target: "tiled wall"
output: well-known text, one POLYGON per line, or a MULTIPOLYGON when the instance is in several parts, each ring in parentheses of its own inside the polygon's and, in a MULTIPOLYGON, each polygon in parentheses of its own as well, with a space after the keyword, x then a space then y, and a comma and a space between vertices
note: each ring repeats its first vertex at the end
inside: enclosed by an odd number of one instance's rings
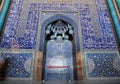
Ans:
POLYGON ((23 28, 18 27, 19 22, 19 18, 24 16, 25 15, 21 15, 21 10, 23 2, 23 0, 14 1, 16 0, 14 0, 13 3, 7 23, 5 31, 1 44, 1 48, 10 48, 14 47, 14 45, 21 49, 34 49, 36 48, 37 34, 38 28, 42 28, 38 26, 41 20, 39 15, 41 10, 47 11, 54 10, 59 11, 57 10, 64 11, 76 11, 80 13, 80 19, 77 20, 80 20, 80 25, 83 27, 79 30, 82 30, 82 33, 83 49, 109 49, 117 49, 117 45, 115 40, 113 32, 112 27, 108 13, 106 6, 103 0, 96 0, 96 4, 93 5, 96 5, 96 10, 91 10, 91 4, 63 4, 55 3, 57 4, 47 3, 43 4, 39 3, 32 3, 27 5, 30 5, 29 9, 27 9, 28 14, 27 17, 24 17, 27 19, 26 26, 23 28), (95 24, 94 24, 93 20, 93 16, 92 12, 97 12, 98 16, 97 18, 96 18, 99 24, 95 24), (98 25, 97 29, 96 26, 94 25, 98 25), (19 30, 21 31, 17 32, 19 30), (21 30, 19 29, 23 29, 21 30))
POLYGON ((93 53, 89 52, 86 52, 86 59, 87 63, 86 61, 87 73, 87 77, 90 78, 94 79, 98 79, 101 78, 99 79, 106 78, 104 79, 115 78, 120 78, 120 58, 118 52, 106 52, 108 53, 104 52, 91 52, 93 53))
MULTIPOLYGON (((52 3, 41 3, 40 1, 32 2, 34 1, 20 0, 13 0, 12 6, 10 12, 3 37, 0 46, 1 50, 7 49, 9 50, 16 48, 20 49, 20 51, 25 48, 25 51, 26 55, 21 53, 21 58, 20 57, 18 61, 19 54, 14 54, 8 53, 6 52, 2 54, 4 58, 5 57, 9 55, 11 58, 9 58, 9 59, 13 58, 13 56, 16 63, 20 61, 20 60, 24 60, 22 64, 17 63, 20 66, 24 65, 24 64, 27 59, 26 57, 30 58, 33 54, 27 54, 27 51, 31 50, 35 51, 38 50, 42 50, 40 45, 40 40, 45 38, 41 38, 41 30, 45 28, 42 27, 42 22, 47 21, 46 19, 51 17, 45 17, 45 14, 49 14, 54 16, 60 14, 67 17, 69 21, 69 19, 71 19, 79 25, 75 26, 77 27, 77 31, 75 33, 78 31, 77 38, 76 38, 79 45, 77 47, 81 48, 78 50, 83 50, 83 53, 87 51, 89 51, 89 53, 87 53, 82 57, 86 58, 85 61, 87 77, 90 78, 96 78, 94 77, 100 78, 102 75, 102 78, 111 77, 120 77, 119 66, 120 68, 118 61, 120 61, 115 59, 120 56, 117 52, 117 44, 115 40, 115 37, 113 31, 112 26, 108 12, 104 0, 90 0, 91 2, 90 4, 82 2, 80 3, 52 3), (112 50, 116 51, 116 52, 111 53, 111 49, 112 50), (108 68, 111 72, 112 73, 108 72, 107 71, 108 68), (98 67, 99 66, 102 68, 97 69, 98 67), (107 52, 101 52, 105 50, 107 52), (96 51, 99 53, 94 53, 96 51), (98 60, 98 62, 95 61, 98 60), (73 13, 68 13, 71 12, 73 13), (90 66, 89 64, 90 61, 90 66)), ((20 73, 17 74, 17 71, 14 75, 10 70, 7 74, 8 77, 12 77, 29 78, 31 77, 30 73, 29 73, 24 70, 20 73)), ((14 68, 18 65, 13 66, 13 64, 9 65, 14 68)), ((21 69, 18 66, 18 71, 21 69)), ((44 24, 43 26, 47 25, 48 24, 44 24)), ((14 53, 14 52, 15 51, 11 52, 14 53)))
POLYGON ((113 32, 112 27, 108 13, 105 3, 104 3, 100 0, 96 0, 96 9, 98 10, 93 11, 91 11, 90 6, 89 4, 83 5, 81 5, 80 12, 80 17, 82 29, 83 41, 83 49, 108 49, 108 50, 113 49, 117 49, 117 47, 113 32), (92 15, 93 16, 92 12, 96 12, 97 11, 98 17, 96 18, 99 23, 100 24, 94 24, 93 19, 92 15), (98 27, 94 26, 97 25, 98 25, 98 27))
POLYGON ((28 12, 28 16, 26 17, 27 21, 25 28, 24 27, 22 32, 21 30, 22 35, 19 35, 18 39, 16 40, 18 40, 19 48, 24 49, 35 49, 36 47, 37 36, 36 38, 37 34, 38 28, 39 19, 39 16, 40 12, 35 5, 36 4, 31 4, 31 5, 28 12))
POLYGON ((3 75, 6 75, 4 76, 8 79, 14 79, 12 80, 18 79, 16 80, 23 79, 27 79, 31 80, 33 77, 33 71, 34 57, 35 53, 33 52, 23 52, 25 51, 21 52, 12 52, 4 51, 0 53, 1 57, 5 59, 6 60, 6 64, 5 68, 6 68, 3 75))
POLYGON ((24 0, 13 0, 12 5, 10 12, 10 14, 7 20, 7 21, 4 34, 2 40, 0 47, 2 48, 6 48, 7 49, 12 48, 15 44, 17 46, 18 45, 18 41, 17 38, 19 37, 16 36, 16 32, 18 28, 18 25, 19 19, 21 15, 21 11, 22 5, 24 0))

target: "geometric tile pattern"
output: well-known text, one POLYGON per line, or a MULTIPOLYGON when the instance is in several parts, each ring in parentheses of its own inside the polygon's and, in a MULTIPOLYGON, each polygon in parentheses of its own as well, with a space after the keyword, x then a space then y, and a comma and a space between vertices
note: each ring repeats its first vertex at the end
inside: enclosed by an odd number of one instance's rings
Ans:
POLYGON ((92 53, 86 53, 86 61, 87 73, 88 77, 93 78, 103 78, 107 77, 105 78, 116 77, 116 78, 119 77, 120 79, 120 59, 118 53, 115 52, 111 53, 103 53, 105 52, 99 53, 94 53, 90 52, 92 53))
POLYGON ((4 58, 6 60, 7 64, 6 68, 5 73, 6 78, 32 78, 32 75, 33 71, 32 73, 33 63, 33 53, 15 53, 5 52, 7 53, 2 53, 0 54, 2 58, 4 58))

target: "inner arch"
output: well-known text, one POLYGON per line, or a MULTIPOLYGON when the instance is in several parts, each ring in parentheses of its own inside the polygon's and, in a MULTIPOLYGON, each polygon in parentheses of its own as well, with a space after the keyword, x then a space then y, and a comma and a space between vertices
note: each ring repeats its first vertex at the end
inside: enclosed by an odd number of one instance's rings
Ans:
POLYGON ((56 40, 61 38, 63 40, 68 40, 72 41, 73 39, 73 33, 74 31, 72 25, 71 25, 68 23, 60 19, 57 20, 51 23, 46 27, 45 32, 46 40, 56 40))
POLYGON ((44 43, 45 34, 44 36, 45 30, 44 28, 46 28, 46 26, 52 22, 59 20, 61 20, 68 23, 68 21, 70 25, 71 24, 74 29, 74 33, 75 31, 74 36, 75 48, 78 53, 80 50, 80 44, 78 30, 78 26, 74 20, 68 17, 61 14, 57 14, 57 15, 51 17, 47 19, 42 22, 41 30, 41 34, 40 37, 41 35, 40 39, 41 37, 39 48, 40 51, 43 51, 44 49, 44 45, 45 41, 44 43))

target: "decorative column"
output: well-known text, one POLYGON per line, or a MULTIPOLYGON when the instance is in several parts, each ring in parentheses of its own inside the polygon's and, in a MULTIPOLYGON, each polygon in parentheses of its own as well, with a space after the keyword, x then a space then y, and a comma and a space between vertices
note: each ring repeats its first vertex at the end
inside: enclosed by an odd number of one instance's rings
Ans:
POLYGON ((2 28, 4 24, 5 18, 7 14, 10 3, 11 0, 2 0, 0 6, 0 34, 2 32, 2 28))
POLYGON ((120 0, 115 0, 117 4, 117 5, 120 12, 120 0))
MULTIPOLYGON (((113 3, 113 0, 107 0, 110 10, 112 17, 112 18, 114 22, 115 28, 118 36, 119 44, 120 42, 120 24, 118 16, 113 3)), ((119 1, 120 0, 118 0, 118 1, 119 1)))

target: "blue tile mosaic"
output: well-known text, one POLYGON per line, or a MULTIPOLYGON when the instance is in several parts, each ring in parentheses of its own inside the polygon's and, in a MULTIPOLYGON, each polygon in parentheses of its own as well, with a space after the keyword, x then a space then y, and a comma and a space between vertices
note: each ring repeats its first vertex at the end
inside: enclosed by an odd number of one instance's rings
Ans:
POLYGON ((93 26, 98 24, 94 24, 92 20, 93 20, 92 16, 92 12, 90 8, 90 5, 88 4, 81 4, 80 9, 80 18, 82 29, 83 44, 83 48, 86 49, 117 49, 117 45, 115 40, 112 28, 112 25, 110 21, 110 17, 108 16, 108 12, 106 6, 104 2, 104 0, 96 0, 96 4, 97 8, 98 18, 95 18, 99 20, 99 25, 100 23, 99 30, 101 31, 97 31, 97 29, 93 28, 95 27, 93 26), (99 34, 100 33, 99 37, 97 34, 99 34))
POLYGON ((22 49, 32 49, 36 48, 36 43, 37 33, 39 18, 40 10, 39 12, 40 6, 40 4, 36 4, 36 3, 31 4, 27 19, 27 23, 25 28, 22 28, 22 36, 20 35, 15 34, 17 33, 17 30, 19 30, 19 27, 17 26, 19 21, 21 10, 23 2, 23 0, 19 0, 19 2, 15 1, 13 1, 13 4, 11 10, 10 15, 8 19, 8 21, 6 27, 5 33, 2 40, 1 44, 1 48, 8 48, 6 49, 16 47, 22 49))
POLYGON ((7 64, 5 72, 5 76, 8 78, 32 78, 32 65, 33 61, 32 63, 33 59, 33 53, 11 53, 7 52, 5 53, 1 53, 1 57, 5 59, 7 64))
POLYGON ((75 4, 61 3, 46 3, 42 4, 42 10, 59 10, 72 11, 78 10, 79 5, 77 3, 75 4))
MULTIPOLYGON (((117 45, 115 39, 115 37, 113 33, 112 26, 109 15, 108 14, 107 8, 105 4, 105 0, 92 0, 96 2, 95 3, 96 10, 91 10, 91 5, 93 8, 93 4, 77 3, 38 3, 36 2, 32 3, 26 0, 26 3, 28 3, 29 8, 25 11, 23 12, 27 12, 28 16, 23 19, 26 19, 25 27, 20 29, 19 26, 23 24, 20 24, 20 18, 24 18, 24 15, 20 15, 23 13, 22 8, 24 8, 24 2, 25 0, 12 0, 12 4, 5 28, 5 31, 2 40, 0 44, 0 48, 7 49, 16 48, 16 47, 20 49, 35 49, 36 47, 36 42, 39 41, 39 50, 43 51, 44 41, 44 29, 50 22, 55 20, 57 19, 61 19, 71 24, 75 29, 75 39, 75 45, 76 49, 78 52, 80 51, 80 42, 84 42, 81 45, 83 45, 83 49, 85 50, 89 50, 93 49, 95 50, 100 49, 104 50, 105 49, 111 50, 115 50, 117 49, 117 45), (57 13, 53 17, 49 18, 41 23, 41 33, 39 37, 38 35, 37 37, 38 29, 38 25, 40 25, 41 18, 44 18, 44 16, 40 16, 41 12, 43 12, 44 11, 49 11, 49 12, 53 11, 57 13), (99 24, 95 24, 93 20, 93 16, 94 16, 93 12, 97 12, 97 16, 96 18, 99 24), (81 32, 79 31, 78 32, 79 25, 76 23, 80 21, 81 28, 80 30, 82 30, 82 35, 83 36, 79 37, 81 32), (77 16, 77 19, 75 22, 72 18, 76 17, 77 16), (19 30, 21 30, 21 35, 17 34, 18 32, 20 33, 19 30), (78 15, 74 13, 79 12, 79 17, 78 15), (69 14, 65 14, 66 10, 69 14), (40 41, 36 38, 40 37, 40 41), (73 13, 72 16, 69 12, 73 13), (98 28, 94 27, 97 25, 98 28), (58 11, 62 11, 63 12, 58 12, 58 11)), ((120 77, 120 59, 118 55, 118 53, 94 53, 90 52, 92 53, 86 53, 86 60, 87 74, 89 78, 99 78, 120 77)), ((1 57, 7 60, 8 65, 7 66, 7 70, 4 72, 7 74, 5 74, 7 78, 32 78, 33 72, 32 73, 33 57, 33 53, 11 52, 7 52, 5 53, 0 53, 1 57)), ((67 80, 70 74, 61 74, 57 73, 59 74, 53 74, 54 77, 58 77, 55 75, 59 75, 62 76, 64 75, 63 80, 65 76, 67 80)), ((48 77, 51 79, 53 79, 48 76, 51 76, 51 73, 47 73, 48 77)), ((52 55, 55 54, 60 54, 53 51, 52 55)))
POLYGON ((107 78, 112 77, 120 77, 120 59, 118 53, 86 53, 86 58, 87 62, 86 60, 87 68, 87 73, 88 77, 93 78, 91 77, 96 78, 102 78, 109 77, 107 78))
POLYGON ((40 3, 31 3, 30 6, 30 10, 34 10, 38 11, 39 9, 39 12, 42 8, 42 4, 40 3))
POLYGON ((8 17, 6 25, 4 34, 0 45, 0 48, 7 48, 8 49, 12 47, 12 45, 18 45, 18 43, 16 35, 17 27, 18 29, 18 24, 19 20, 22 7, 23 1, 25 0, 13 0, 12 3, 12 8, 11 6, 9 17, 8 17))
POLYGON ((25 28, 24 29, 22 33, 23 36, 22 37, 18 37, 18 42, 20 50, 21 49, 35 49, 36 48, 36 44, 37 38, 36 40, 37 36, 38 26, 39 21, 39 17, 40 11, 39 12, 40 6, 39 5, 41 4, 37 4, 33 3, 35 4, 31 4, 27 19, 27 23, 25 28))
MULTIPOLYGON (((22 36, 18 35, 17 36, 17 31, 21 29, 18 27, 19 20, 21 16, 21 12, 23 5, 23 1, 25 0, 13 0, 12 5, 8 19, 5 29, 5 33, 4 34, 1 42, 0 47, 1 48, 9 49, 15 47, 22 49, 34 49, 36 48, 37 34, 38 30, 38 26, 40 19, 40 12, 43 11, 50 10, 48 11, 55 10, 60 10, 71 11, 79 11, 80 13, 80 19, 79 17, 81 23, 80 23, 82 27, 81 30, 82 30, 83 48, 84 49, 117 49, 117 46, 113 32, 112 27, 105 2, 104 0, 95 0, 96 4, 96 10, 91 10, 90 6, 93 6, 90 4, 85 4, 81 3, 81 4, 76 3, 72 4, 68 3, 31 3, 29 4, 30 6, 28 10, 28 14, 27 18, 26 27, 21 30, 22 32, 22 36), (97 10, 98 17, 95 19, 98 19, 98 23, 100 24, 94 24, 92 16, 93 18, 92 12, 96 12, 97 10), (93 25, 99 25, 98 31, 94 28, 95 26, 93 25), (98 33, 99 35, 99 36, 97 35, 98 33)), ((76 38, 79 38, 78 34, 76 33, 81 33, 77 30, 75 30, 76 38)), ((79 40, 79 39, 76 39, 76 40, 76 44, 80 43, 79 40)), ((78 52, 80 49, 80 45, 77 45, 78 49, 78 52)), ((42 46, 40 41, 40 45, 42 49, 42 46)), ((44 34, 44 32, 41 33, 44 34)), ((21 23, 20 25, 22 25, 21 23)))

